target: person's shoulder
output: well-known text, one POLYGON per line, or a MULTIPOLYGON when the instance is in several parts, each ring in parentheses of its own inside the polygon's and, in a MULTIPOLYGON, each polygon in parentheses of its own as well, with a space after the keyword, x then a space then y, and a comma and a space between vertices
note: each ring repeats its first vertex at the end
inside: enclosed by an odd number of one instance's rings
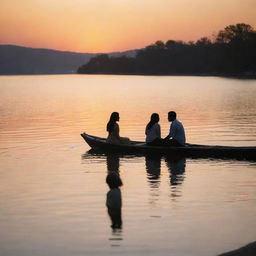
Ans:
POLYGON ((178 121, 177 124, 184 129, 184 127, 182 123, 183 122, 181 122, 177 120, 178 121))
POLYGON ((175 119, 176 123, 182 125, 182 122, 176 119, 176 121, 175 119))

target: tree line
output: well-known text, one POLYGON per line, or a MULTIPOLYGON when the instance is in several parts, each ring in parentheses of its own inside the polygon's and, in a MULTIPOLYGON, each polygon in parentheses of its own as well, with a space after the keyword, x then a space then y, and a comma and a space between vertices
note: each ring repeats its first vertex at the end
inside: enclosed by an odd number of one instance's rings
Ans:
POLYGON ((256 32, 251 25, 240 23, 235 25, 230 25, 219 31, 216 36, 212 40, 207 37, 203 37, 195 42, 188 42, 169 40, 167 42, 157 41, 155 43, 145 47, 144 49, 138 50, 135 58, 125 56, 115 57, 110 57, 106 54, 97 55, 86 64, 78 68, 77 73, 84 74, 132 74, 155 75, 222 75, 227 76, 256 77, 256 32))

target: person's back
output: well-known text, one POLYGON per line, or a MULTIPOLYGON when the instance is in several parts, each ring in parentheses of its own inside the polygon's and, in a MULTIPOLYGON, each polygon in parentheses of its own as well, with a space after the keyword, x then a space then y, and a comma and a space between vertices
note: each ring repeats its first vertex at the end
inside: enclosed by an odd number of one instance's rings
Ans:
POLYGON ((186 141, 185 132, 184 128, 182 123, 176 119, 176 114, 174 111, 170 111, 168 114, 168 121, 171 122, 170 129, 169 133, 165 139, 166 143, 166 145, 175 146, 185 146, 186 141))
POLYGON ((185 131, 182 123, 176 119, 172 122, 170 129, 170 134, 169 134, 172 139, 174 139, 179 143, 184 146, 186 142, 185 131))
POLYGON ((112 128, 110 132, 109 130, 109 134, 107 138, 107 142, 115 143, 119 143, 120 141, 119 129, 119 125, 116 123, 115 123, 112 128))
POLYGON ((120 137, 119 132, 119 126, 117 123, 119 120, 120 119, 119 114, 118 112, 113 112, 110 117, 110 119, 107 125, 107 127, 106 129, 108 132, 109 133, 106 141, 109 143, 122 144, 130 144, 130 142, 129 138, 124 137, 120 137))
POLYGON ((145 131, 146 137, 146 143, 149 145, 153 146, 157 146, 161 145, 162 142, 161 137, 161 129, 159 124, 158 123, 160 119, 158 114, 157 113, 153 113, 151 116, 150 120, 146 127, 145 131))
POLYGON ((157 123, 155 123, 150 129, 146 129, 146 143, 149 143, 153 141, 158 138, 160 139, 161 137, 161 129, 159 124, 157 123))

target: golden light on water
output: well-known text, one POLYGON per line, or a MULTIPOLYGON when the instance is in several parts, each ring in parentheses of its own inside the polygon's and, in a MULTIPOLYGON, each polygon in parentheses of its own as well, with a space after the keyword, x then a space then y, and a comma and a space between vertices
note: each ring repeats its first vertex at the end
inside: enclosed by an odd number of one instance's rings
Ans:
POLYGON ((7 93, 12 90, 2 90, 0 109, 6 109, 2 114, 1 130, 12 129, 10 138, 25 137, 29 135, 33 137, 39 135, 46 139, 60 139, 64 136, 79 137, 80 132, 85 132, 103 137, 107 136, 106 127, 110 114, 115 111, 120 113, 120 124, 121 136, 128 137, 134 140, 145 140, 145 127, 149 120, 151 114, 155 112, 159 113, 162 132, 162 137, 167 136, 170 125, 167 119, 167 113, 172 110, 176 111, 179 119, 185 125, 188 142, 203 144, 229 144, 240 145, 240 140, 243 145, 254 143, 249 139, 254 136, 245 134, 253 134, 254 122, 251 126, 243 125, 243 122, 252 122, 255 110, 254 87, 248 82, 247 87, 241 86, 245 81, 216 78, 207 78, 207 86, 204 86, 206 79, 197 77, 156 77, 132 76, 76 75, 64 76, 38 76, 35 81, 32 76, 12 77, 2 77, 1 84, 14 89, 16 93, 7 93))

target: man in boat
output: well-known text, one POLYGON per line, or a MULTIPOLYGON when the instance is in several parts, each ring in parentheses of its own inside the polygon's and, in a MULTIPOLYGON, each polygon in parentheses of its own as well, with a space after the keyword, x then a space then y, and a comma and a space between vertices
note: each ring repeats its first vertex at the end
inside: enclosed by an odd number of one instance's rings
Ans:
POLYGON ((164 139, 165 141, 164 145, 165 144, 167 146, 185 146, 186 141, 185 132, 184 128, 181 122, 176 119, 176 112, 172 111, 171 110, 168 114, 168 121, 171 122, 169 135, 164 139))

